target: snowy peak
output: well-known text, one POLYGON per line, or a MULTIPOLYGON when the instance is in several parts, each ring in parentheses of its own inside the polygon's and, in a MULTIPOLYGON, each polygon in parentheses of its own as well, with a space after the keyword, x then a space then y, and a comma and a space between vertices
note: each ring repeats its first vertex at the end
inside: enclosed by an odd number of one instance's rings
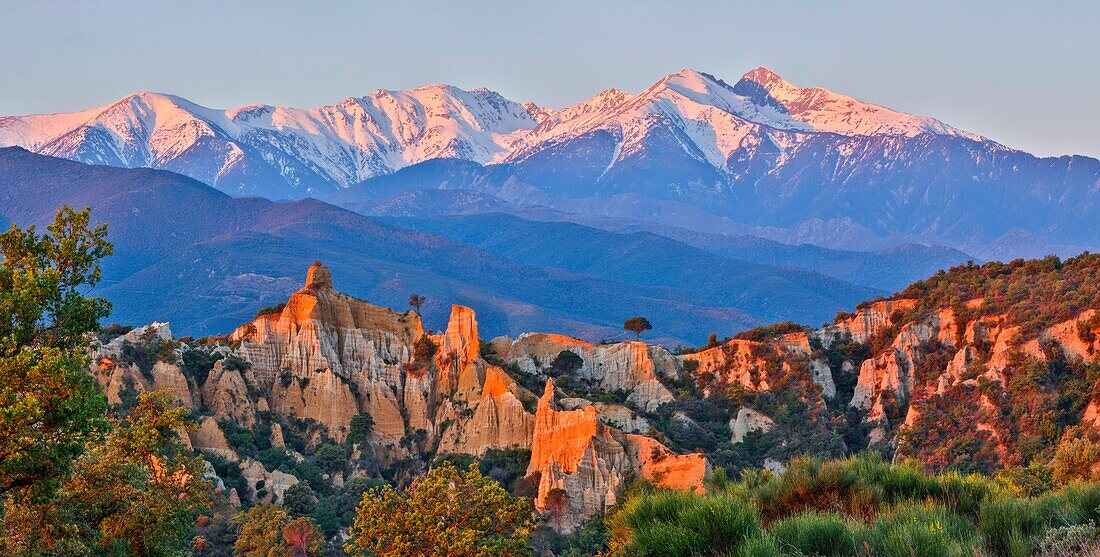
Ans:
POLYGON ((769 92, 793 90, 791 89, 798 89, 766 67, 760 66, 743 75, 738 84, 749 82, 754 83, 769 92))
POLYGON ((19 146, 41 153, 89 163, 128 167, 146 166, 177 171, 230 193, 264 195, 275 198, 298 197, 343 187, 430 159, 455 158, 486 164, 524 159, 542 152, 560 153, 569 142, 599 135, 615 143, 607 152, 586 151, 594 158, 585 164, 604 165, 609 173, 617 162, 632 154, 652 154, 665 161, 693 159, 729 176, 739 174, 736 161, 758 148, 772 149, 782 161, 783 152, 819 131, 851 137, 878 135, 910 137, 928 133, 982 139, 932 119, 905 114, 819 88, 798 88, 763 66, 746 73, 734 86, 710 74, 690 69, 667 75, 637 95, 613 87, 573 106, 555 110, 528 103, 516 103, 487 88, 464 89, 444 84, 429 84, 406 91, 382 89, 319 108, 296 108, 254 104, 224 110, 204 107, 174 95, 141 91, 104 106, 76 113, 0 117, 0 146, 19 146))
POLYGON ((852 136, 895 135, 911 137, 924 133, 942 135, 961 136, 976 140, 984 140, 979 136, 951 127, 935 119, 911 115, 842 95, 821 87, 799 88, 765 67, 758 67, 744 75, 733 88, 734 92, 750 100, 757 106, 773 108, 787 115, 793 120, 807 124, 814 130, 852 136))

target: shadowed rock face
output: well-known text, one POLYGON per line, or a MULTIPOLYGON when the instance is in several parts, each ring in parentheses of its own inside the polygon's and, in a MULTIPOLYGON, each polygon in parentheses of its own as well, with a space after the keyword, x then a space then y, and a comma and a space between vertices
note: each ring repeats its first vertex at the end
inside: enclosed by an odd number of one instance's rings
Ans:
MULTIPOLYGON (((541 476, 537 501, 563 531, 612 505, 628 473, 681 489, 700 489, 708 466, 701 455, 676 456, 658 442, 632 432, 647 430, 646 421, 625 406, 576 400, 579 410, 561 411, 554 402, 554 383, 548 380, 541 400, 506 371, 482 358, 476 315, 471 308, 454 305, 445 332, 427 335, 416 312, 398 313, 336 291, 330 271, 318 261, 309 267, 304 285, 278 311, 261 315, 234 330, 225 343, 212 350, 223 355, 200 383, 186 376, 177 363, 157 362, 151 380, 118 360, 123 340, 134 342, 153 334, 172 342, 166 324, 144 330, 101 348, 92 371, 115 403, 120 402, 123 386, 133 383, 140 389, 164 388, 187 407, 211 413, 187 439, 197 449, 240 462, 247 481, 269 485, 263 500, 278 496, 298 479, 236 454, 218 420, 251 429, 273 415, 270 432, 272 446, 283 446, 285 425, 306 424, 303 433, 308 444, 346 439, 355 416, 368 413, 374 423, 365 445, 360 445, 355 458, 373 459, 383 468, 411 459, 423 468, 435 455, 453 453, 480 455, 491 449, 528 449, 533 452, 527 474, 541 476), (560 509, 549 503, 556 499, 570 503, 560 509)), ((607 390, 628 389, 643 407, 672 397, 657 379, 657 372, 675 375, 678 368, 666 350, 641 343, 595 346, 566 337, 497 339, 500 350, 527 363, 560 346, 571 346, 585 354, 593 374, 607 390)))

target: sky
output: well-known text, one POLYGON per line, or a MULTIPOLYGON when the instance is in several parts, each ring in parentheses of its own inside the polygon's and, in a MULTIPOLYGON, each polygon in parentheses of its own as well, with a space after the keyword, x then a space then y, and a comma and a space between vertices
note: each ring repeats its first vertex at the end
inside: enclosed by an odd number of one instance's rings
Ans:
POLYGON ((936 117, 952 125, 1039 155, 1082 154, 1100 157, 1100 1, 939 1, 903 2, 857 1, 708 2, 475 0, 375 2, 294 2, 277 0, 224 2, 0 0, 0 115, 73 111, 106 104, 140 89, 177 94, 207 107, 222 108, 258 103, 308 107, 330 104, 380 88, 401 89, 442 82, 466 88, 487 87, 509 98, 558 108, 579 102, 610 86, 635 92, 682 68, 696 69, 733 82, 750 69, 764 65, 796 85, 822 87, 907 112, 936 117))

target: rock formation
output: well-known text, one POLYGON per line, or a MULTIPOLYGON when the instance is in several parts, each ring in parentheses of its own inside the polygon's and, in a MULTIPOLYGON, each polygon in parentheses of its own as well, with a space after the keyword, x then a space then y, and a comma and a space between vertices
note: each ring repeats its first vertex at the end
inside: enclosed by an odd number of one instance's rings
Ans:
POLYGON ((528 474, 539 477, 538 508, 552 513, 563 530, 615 503, 627 477, 639 477, 680 489, 700 489, 709 466, 700 454, 678 455, 645 435, 652 427, 637 411, 653 410, 673 397, 660 378, 678 378, 681 365, 663 348, 633 342, 599 346, 556 335, 527 334, 518 339, 495 339, 491 345, 503 359, 484 360, 473 309, 454 305, 445 332, 426 335, 418 314, 394 312, 337 292, 330 271, 318 262, 308 269, 305 284, 283 306, 266 311, 215 344, 188 346, 175 342, 166 323, 138 329, 100 348, 92 372, 106 388, 112 403, 121 403, 125 392, 164 389, 184 406, 207 413, 183 439, 195 450, 238 463, 249 490, 236 495, 253 502, 277 502, 298 479, 239 451, 229 433, 244 431, 263 434, 266 447, 287 447, 289 434, 308 446, 346 440, 358 415, 368 416, 371 426, 364 442, 355 447, 352 462, 374 462, 384 470, 403 465, 405 472, 391 471, 397 481, 410 479, 436 455, 451 453, 482 455, 490 449, 531 450, 528 474), (571 373, 603 392, 628 393, 626 405, 567 398, 564 411, 554 403, 554 382, 547 380, 542 399, 521 385, 517 377, 539 382, 555 357, 564 350, 574 350, 585 363, 571 373), (154 341, 176 350, 145 374, 121 360, 125 347, 154 341), (192 351, 212 361, 208 369, 181 370, 182 354, 192 351), (555 511, 553 501, 569 503, 555 511))
POLYGON ((566 530, 617 502, 617 493, 628 472, 636 472, 662 486, 678 489, 703 490, 703 480, 707 473, 707 462, 701 454, 675 455, 659 442, 641 435, 625 434, 600 420, 595 406, 589 405, 570 410, 561 410, 555 400, 554 382, 550 378, 538 403, 528 476, 540 479, 535 505, 566 530))

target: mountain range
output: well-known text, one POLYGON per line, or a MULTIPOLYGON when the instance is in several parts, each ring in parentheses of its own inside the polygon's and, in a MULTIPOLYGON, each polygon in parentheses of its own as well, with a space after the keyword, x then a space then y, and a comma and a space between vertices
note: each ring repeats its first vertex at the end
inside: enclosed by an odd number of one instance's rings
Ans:
POLYGON ((448 197, 459 201, 544 207, 590 216, 621 218, 709 233, 750 235, 849 250, 884 249, 912 243, 950 246, 983 259, 1077 252, 1100 245, 1100 160, 1082 156, 1039 158, 927 117, 909 115, 816 87, 798 88, 765 68, 756 68, 731 85, 712 75, 688 69, 664 77, 639 94, 609 89, 584 102, 559 110, 511 101, 489 90, 430 85, 407 91, 379 91, 313 110, 257 105, 217 111, 169 94, 136 93, 108 106, 75 113, 0 117, 0 144, 93 164, 167 169, 190 177, 234 195, 259 195, 274 199, 321 197, 340 204, 378 203, 379 190, 404 197, 398 205, 414 212, 418 204, 440 198, 408 191, 470 189, 448 197))
POLYGON ((221 334, 255 315, 258 309, 281 301, 298 287, 300 269, 321 258, 344 277, 342 286, 355 295, 395 307, 403 306, 412 291, 428 297, 423 316, 428 325, 442 326, 453 302, 476 305, 486 334, 516 334, 530 330, 557 330, 592 340, 620 336, 624 318, 647 314, 657 325, 652 339, 670 343, 695 343, 711 332, 728 333, 779 319, 819 324, 859 300, 885 292, 805 270, 728 258, 649 233, 624 234, 567 223, 541 223, 504 215, 482 215, 485 226, 508 226, 542 236, 526 238, 536 247, 561 241, 559 260, 503 249, 454 234, 454 240, 428 231, 453 232, 443 227, 370 218, 314 199, 279 202, 254 197, 234 198, 192 179, 166 171, 90 165, 34 154, 19 148, 0 148, 0 219, 23 225, 48 223, 59 206, 91 207, 94 221, 108 222, 116 253, 104 263, 104 281, 98 290, 114 304, 111 320, 138 324, 153 319, 170 321, 176 331, 186 335, 221 334))

